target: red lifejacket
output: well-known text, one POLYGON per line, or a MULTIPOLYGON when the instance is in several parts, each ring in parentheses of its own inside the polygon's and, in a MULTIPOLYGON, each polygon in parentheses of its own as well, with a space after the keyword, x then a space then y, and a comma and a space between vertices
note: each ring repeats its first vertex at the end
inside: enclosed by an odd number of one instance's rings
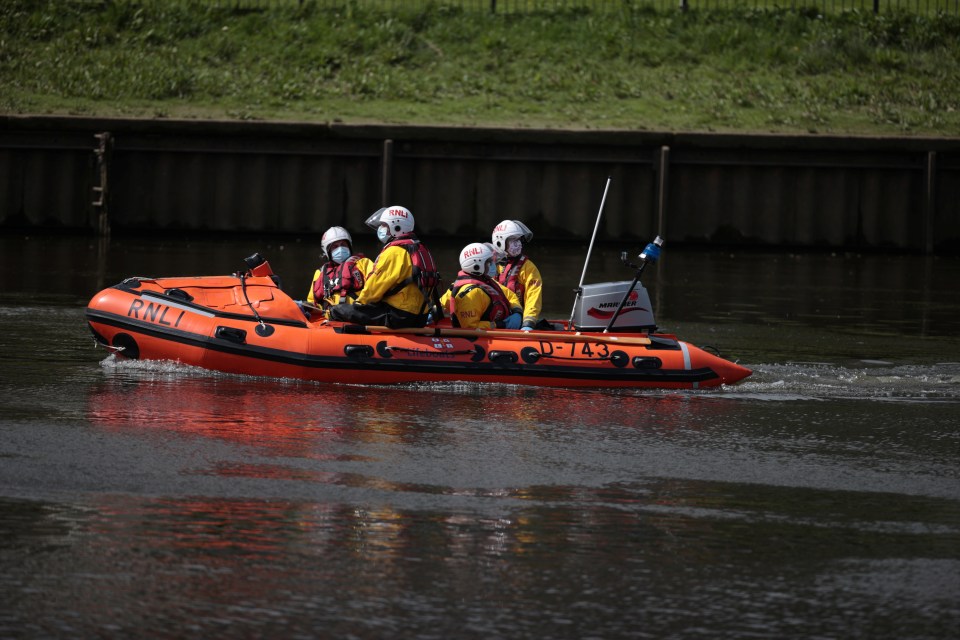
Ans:
POLYGON ((498 275, 496 279, 499 283, 505 286, 516 294, 522 304, 524 301, 525 287, 519 278, 520 273, 523 266, 527 259, 526 255, 522 255, 514 258, 509 258, 505 264, 503 269, 498 275))
POLYGON ((363 257, 361 253, 350 257, 339 266, 331 260, 323 264, 321 277, 314 282, 314 299, 323 306, 323 301, 338 292, 342 298, 349 295, 353 296, 362 289, 365 279, 363 274, 355 265, 358 259, 363 257))
POLYGON ((388 291, 386 295, 390 296, 397 293, 410 283, 415 283, 426 301, 439 284, 441 277, 429 249, 412 234, 406 234, 398 237, 385 245, 384 249, 394 246, 398 246, 404 248, 410 256, 413 269, 410 277, 406 278, 388 291))
POLYGON ((448 306, 449 315, 454 326, 459 327, 459 321, 456 312, 456 299, 461 290, 466 289, 465 293, 474 288, 481 288, 487 295, 490 301, 489 305, 481 316, 481 320, 488 321, 495 324, 509 316, 511 311, 509 302, 500 287, 491 279, 484 280, 479 277, 459 272, 457 279, 451 284, 448 306))

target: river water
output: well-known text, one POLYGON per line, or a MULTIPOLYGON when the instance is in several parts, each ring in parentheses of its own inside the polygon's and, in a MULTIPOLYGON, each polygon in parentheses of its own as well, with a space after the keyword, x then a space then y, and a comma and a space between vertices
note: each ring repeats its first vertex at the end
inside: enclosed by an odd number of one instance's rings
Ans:
MULTIPOLYGON (((0 237, 0 394, 0 638, 103 637, 518 638, 956 638, 960 618, 960 259, 899 256, 740 254, 664 250, 663 260, 644 274, 662 328, 752 368, 755 374, 737 387, 695 392, 589 391, 491 386, 348 387, 221 375, 174 365, 119 361, 94 345, 84 320, 84 305, 95 292, 128 276, 223 274, 240 269, 242 257, 261 250, 292 292, 302 299, 317 261, 315 244, 296 240, 26 237, 0 237)), ((586 254, 584 245, 530 247, 546 278, 547 312, 568 318, 586 254)), ((586 282, 627 279, 634 275, 617 260, 621 246, 595 249, 586 282)), ((451 276, 460 242, 437 243, 434 251, 451 276)))

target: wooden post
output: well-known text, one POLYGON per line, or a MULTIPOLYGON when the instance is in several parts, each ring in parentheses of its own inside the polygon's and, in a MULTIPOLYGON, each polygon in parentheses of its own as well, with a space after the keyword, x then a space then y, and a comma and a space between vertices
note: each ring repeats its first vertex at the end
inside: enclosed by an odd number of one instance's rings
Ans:
POLYGON ((97 231, 99 236, 106 238, 110 237, 110 228, 108 206, 109 184, 108 180, 109 176, 110 152, 112 148, 112 135, 108 132, 102 132, 94 136, 98 141, 98 145, 94 152, 96 156, 97 174, 100 183, 92 188, 97 197, 91 204, 97 213, 97 231))
POLYGON ((381 206, 390 206, 393 167, 393 141, 389 139, 385 139, 383 144, 382 161, 381 192, 381 206))

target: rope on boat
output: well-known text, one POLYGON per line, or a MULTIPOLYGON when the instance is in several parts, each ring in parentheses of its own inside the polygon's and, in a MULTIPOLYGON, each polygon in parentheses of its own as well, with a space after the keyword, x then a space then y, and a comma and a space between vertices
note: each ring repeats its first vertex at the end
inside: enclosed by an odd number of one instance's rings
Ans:
POLYGON ((242 292, 247 303, 259 325, 256 331, 258 335, 265 337, 271 335, 273 332, 273 327, 266 325, 257 311, 249 299, 246 289, 246 274, 240 272, 239 277, 240 279, 242 292))
POLYGON ((102 343, 96 339, 94 339, 94 344, 95 348, 100 347, 107 349, 115 353, 120 353, 127 348, 123 346, 116 346, 102 343))
MULTIPOLYGON (((565 356, 561 356, 538 352, 538 358, 543 358, 559 360, 580 361, 586 360, 584 358, 565 356)), ((606 356, 600 356, 588 359, 596 361, 615 360, 613 356, 610 355, 606 356)))
POLYGON ((428 353, 432 354, 436 353, 440 353, 444 355, 473 355, 477 352, 473 349, 469 350, 441 351, 428 351, 424 349, 402 347, 386 345, 383 348, 389 351, 397 351, 413 353, 428 353))

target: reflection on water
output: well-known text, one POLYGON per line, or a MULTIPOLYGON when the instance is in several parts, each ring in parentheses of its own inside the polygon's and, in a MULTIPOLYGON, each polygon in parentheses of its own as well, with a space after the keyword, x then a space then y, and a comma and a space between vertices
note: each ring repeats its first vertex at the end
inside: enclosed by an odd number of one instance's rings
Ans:
MULTIPOLYGON (((960 617, 955 604, 960 561, 936 559, 955 554, 956 525, 931 532, 904 513, 886 512, 891 524, 874 525, 881 498, 860 504, 865 522, 823 520, 817 513, 849 506, 843 495, 812 495, 820 503, 793 517, 770 519, 767 501, 779 512, 782 496, 769 489, 755 499, 731 486, 698 500, 703 506, 676 508, 705 486, 671 482, 644 488, 613 487, 593 497, 546 488, 526 505, 489 515, 451 505, 439 510, 395 510, 387 506, 247 500, 105 498, 75 509, 32 514, 13 526, 4 518, 4 537, 35 552, 8 557, 3 585, 15 614, 0 620, 0 631, 16 630, 32 635, 127 635, 143 628, 248 636, 271 632, 338 637, 634 637, 638 626, 654 637, 709 635, 713 637, 949 637, 960 617), (738 509, 730 509, 731 495, 747 499, 738 509)), ((3 501, 4 514, 34 509, 29 503, 3 501)), ((935 514, 946 507, 935 503, 915 505, 935 514)))
MULTIPOLYGON (((82 306, 99 287, 130 275, 226 273, 254 250, 264 250, 292 291, 307 285, 317 249, 308 243, 119 240, 106 246, 82 239, 1 239, 0 267, 0 359, 0 637, 50 637, 213 636, 217 637, 604 638, 952 638, 960 624, 960 354, 957 348, 956 261, 904 257, 712 255, 669 251, 648 280, 662 326, 697 344, 710 344, 756 370, 753 378, 733 388, 689 392, 542 389, 464 384, 356 387, 222 375, 168 363, 128 362, 92 348, 82 306)), ((573 247, 536 247, 553 315, 570 314, 573 247)), ((613 248, 599 251, 587 281, 623 278, 613 248)), ((440 245, 441 262, 450 263, 456 249, 440 245)))
POLYGON ((89 390, 87 413, 89 423, 110 432, 158 438, 200 438, 241 448, 209 455, 182 470, 204 487, 203 477, 251 481, 246 491, 275 496, 276 483, 259 484, 256 479, 286 481, 285 490, 310 497, 319 485, 332 485, 411 504, 424 495, 523 499, 542 484, 587 488, 633 481, 638 471, 648 477, 734 482, 746 480, 768 485, 883 492, 895 487, 901 493, 949 498, 957 490, 956 453, 960 435, 949 426, 957 413, 957 377, 917 376, 915 372, 866 376, 815 367, 770 367, 757 382, 720 391, 644 393, 618 390, 585 392, 572 390, 470 385, 430 385, 399 387, 351 387, 213 374, 172 364, 108 360, 104 364, 107 377, 89 390), (909 448, 903 446, 904 420, 910 420, 909 448), (916 389, 896 387, 909 377, 916 389), (865 411, 864 401, 877 408, 865 411))

